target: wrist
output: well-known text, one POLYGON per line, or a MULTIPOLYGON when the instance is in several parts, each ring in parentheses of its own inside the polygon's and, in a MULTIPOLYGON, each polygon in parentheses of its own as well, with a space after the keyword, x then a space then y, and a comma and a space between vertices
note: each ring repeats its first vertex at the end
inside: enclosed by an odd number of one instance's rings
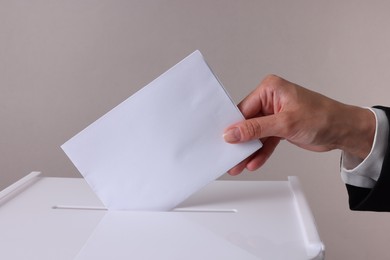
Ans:
POLYGON ((362 160, 367 157, 370 152, 372 147, 376 129, 376 118, 374 113, 370 109, 347 105, 343 104, 344 108, 342 113, 340 113, 342 121, 342 129, 339 136, 336 147, 344 152, 356 157, 362 160))

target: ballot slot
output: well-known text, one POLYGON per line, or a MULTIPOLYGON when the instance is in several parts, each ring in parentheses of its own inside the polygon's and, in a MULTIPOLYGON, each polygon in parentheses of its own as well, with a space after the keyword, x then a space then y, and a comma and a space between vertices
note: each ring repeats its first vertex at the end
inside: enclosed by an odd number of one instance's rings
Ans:
MULTIPOLYGON (((169 212, 190 213, 238 213, 238 209, 214 208, 175 208, 169 212)), ((101 210, 105 211, 108 209, 104 207, 85 206, 71 205, 56 205, 52 207, 52 209, 59 210, 101 210)))
POLYGON ((192 212, 197 213, 201 212, 208 213, 238 213, 238 210, 236 209, 217 209, 199 208, 176 208, 171 211, 176 212, 186 212, 190 213, 192 212))

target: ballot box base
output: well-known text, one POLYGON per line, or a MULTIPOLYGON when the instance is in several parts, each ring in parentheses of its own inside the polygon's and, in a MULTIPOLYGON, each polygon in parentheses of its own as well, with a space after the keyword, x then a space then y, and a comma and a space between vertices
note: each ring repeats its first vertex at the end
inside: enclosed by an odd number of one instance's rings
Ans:
POLYGON ((108 211, 82 178, 65 178, 43 177, 37 172, 32 172, 24 178, 0 192, 0 239, 2 259, 164 259, 263 259, 282 260, 324 259, 324 247, 317 230, 314 219, 306 200, 297 177, 290 177, 285 181, 214 181, 193 195, 172 211, 164 212, 140 211, 108 211))

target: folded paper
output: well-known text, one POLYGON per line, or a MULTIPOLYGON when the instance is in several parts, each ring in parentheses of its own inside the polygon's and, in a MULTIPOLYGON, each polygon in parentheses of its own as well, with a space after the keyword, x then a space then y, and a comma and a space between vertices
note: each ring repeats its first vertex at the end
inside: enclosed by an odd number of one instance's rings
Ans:
POLYGON ((261 147, 261 142, 255 141, 239 144, 229 144, 224 141, 222 136, 225 128, 234 123, 244 119, 241 114, 207 64, 199 51, 196 51, 93 123, 61 146, 65 152, 106 207, 115 210, 144 210, 163 211, 172 209, 195 192, 221 175, 261 147))

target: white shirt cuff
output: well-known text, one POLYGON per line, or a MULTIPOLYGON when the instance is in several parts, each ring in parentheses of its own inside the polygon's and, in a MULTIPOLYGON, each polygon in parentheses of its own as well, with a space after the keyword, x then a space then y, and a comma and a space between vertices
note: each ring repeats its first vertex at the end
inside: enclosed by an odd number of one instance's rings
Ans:
POLYGON ((380 109, 372 108, 367 108, 374 113, 376 120, 376 130, 372 148, 368 156, 363 161, 345 152, 342 153, 341 172, 341 179, 347 184, 359 187, 368 188, 373 188, 379 178, 384 158, 388 143, 389 126, 389 122, 384 111, 380 109))

